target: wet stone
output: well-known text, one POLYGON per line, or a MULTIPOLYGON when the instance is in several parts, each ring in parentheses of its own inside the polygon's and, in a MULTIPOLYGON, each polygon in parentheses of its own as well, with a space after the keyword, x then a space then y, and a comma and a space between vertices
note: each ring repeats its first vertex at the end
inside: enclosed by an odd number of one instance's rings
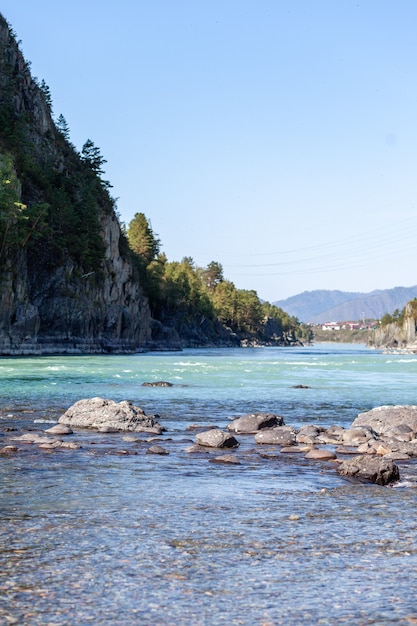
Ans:
POLYGON ((197 444, 195 444, 187 448, 186 452, 189 454, 194 454, 198 453, 203 454, 208 454, 208 451, 199 445, 197 444))
POLYGON ((146 454, 151 455, 151 454, 156 455, 167 455, 169 454, 168 450, 167 450, 161 446, 157 445, 152 445, 146 452, 146 454))
POLYGON ((306 459, 315 460, 333 460, 337 458, 335 453, 329 450, 325 449, 318 448, 314 448, 309 451, 305 456, 306 459))
POLYGON ((65 424, 59 424, 59 423, 54 426, 46 430, 45 429, 45 433, 57 435, 66 435, 73 434, 73 432, 71 428, 65 424))
POLYGON ((145 387, 171 387, 175 386, 171 383, 166 381, 156 381, 154 382, 146 382, 142 383, 142 386, 145 387))
POLYGON ((116 401, 96 397, 95 398, 83 399, 77 402, 68 409, 58 420, 60 424, 65 424, 73 428, 88 428, 108 432, 113 432, 108 429, 115 429, 115 432, 120 431, 150 432, 160 434, 164 430, 156 420, 157 416, 147 416, 141 408, 128 401, 114 402, 116 401))
POLYGON ((75 442, 71 441, 62 441, 60 445, 60 449, 64 449, 72 450, 81 449, 82 446, 79 444, 75 442))
POLYGON ((210 459, 209 462, 213 463, 222 464, 240 464, 239 460, 235 455, 227 454, 210 459))
POLYGON ((339 446, 335 449, 335 454, 348 455, 357 455, 358 453, 358 448, 353 447, 339 446))
POLYGON ((394 464, 392 460, 387 458, 367 455, 359 455, 350 460, 343 461, 339 466, 337 470, 340 475, 352 477, 381 485, 386 485, 399 480, 400 476, 398 466, 394 464))
POLYGON ((280 426, 284 425, 284 420, 282 417, 275 414, 265 413, 256 413, 252 414, 248 414, 234 420, 227 426, 228 430, 232 432, 244 434, 252 434, 257 432, 262 429, 271 428, 275 426, 280 426))
POLYGON ((9 454, 14 453, 18 451, 18 447, 13 445, 9 445, 0 449, 0 454, 9 454))
POLYGON ((359 414, 357 418, 352 422, 352 427, 361 426, 366 426, 370 427, 378 434, 383 434, 394 429, 398 429, 398 432, 404 432, 406 426, 408 428, 407 432, 417 433, 417 406, 411 405, 402 405, 388 406, 386 405, 377 407, 367 412, 359 414))
POLYGON ((283 426, 270 429, 260 430, 255 436, 255 440, 257 444, 271 444, 280 445, 286 447, 290 446, 295 444, 296 440, 295 432, 293 428, 289 426, 283 426))
POLYGON ((219 429, 211 429, 211 430, 200 433, 196 435, 196 443, 202 446, 217 448, 229 447, 235 447, 239 446, 239 442, 229 433, 227 433, 219 429))

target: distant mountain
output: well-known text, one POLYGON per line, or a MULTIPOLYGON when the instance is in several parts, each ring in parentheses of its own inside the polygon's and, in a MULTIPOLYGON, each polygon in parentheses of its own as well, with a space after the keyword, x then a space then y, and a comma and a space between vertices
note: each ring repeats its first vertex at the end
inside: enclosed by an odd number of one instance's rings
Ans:
POLYGON ((376 290, 369 293, 353 292, 344 292, 336 290, 321 290, 307 291, 284 300, 275 301, 274 304, 305 323, 321 323, 333 321, 355 321, 364 318, 380 319, 385 313, 393 313, 395 309, 402 310, 409 301, 417 297, 417 285, 410 287, 397 287, 385 290, 376 290))

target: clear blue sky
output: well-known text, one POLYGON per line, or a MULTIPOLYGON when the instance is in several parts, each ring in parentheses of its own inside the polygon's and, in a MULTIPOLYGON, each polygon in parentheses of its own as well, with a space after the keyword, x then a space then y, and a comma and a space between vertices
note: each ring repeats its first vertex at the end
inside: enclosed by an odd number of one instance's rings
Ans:
POLYGON ((32 62, 32 73, 50 86, 56 119, 61 112, 69 123, 71 139, 79 150, 88 137, 101 149, 122 220, 128 224, 137 211, 147 215, 170 261, 190 256, 202 267, 215 260, 223 264, 225 276, 239 288, 256 290, 261 298, 273 301, 314 289, 365 291, 417 284, 416 254, 417 246, 417 2, 413 0, 133 0, 108 1, 2 0, 0 10, 18 35, 26 58, 32 62))

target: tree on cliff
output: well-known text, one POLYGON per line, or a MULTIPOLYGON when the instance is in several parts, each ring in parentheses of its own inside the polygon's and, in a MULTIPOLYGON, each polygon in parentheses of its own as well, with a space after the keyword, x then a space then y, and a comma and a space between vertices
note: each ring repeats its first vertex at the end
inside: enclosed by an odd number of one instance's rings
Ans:
POLYGON ((70 135, 69 126, 63 114, 61 113, 58 118, 56 124, 58 131, 62 134, 66 141, 70 142, 70 135))
POLYGON ((140 256, 146 266, 155 259, 159 253, 160 249, 160 241, 157 235, 154 233, 148 220, 143 213, 137 213, 129 224, 127 234, 130 246, 135 253, 140 256))
POLYGON ((211 261, 203 272, 203 279, 205 282, 206 286, 209 291, 213 291, 220 282, 224 281, 223 268, 221 263, 215 261, 211 261))
POLYGON ((102 156, 99 149, 91 139, 87 139, 82 148, 81 154, 82 158, 86 165, 88 165, 93 172, 100 176, 105 172, 102 167, 107 161, 102 156))

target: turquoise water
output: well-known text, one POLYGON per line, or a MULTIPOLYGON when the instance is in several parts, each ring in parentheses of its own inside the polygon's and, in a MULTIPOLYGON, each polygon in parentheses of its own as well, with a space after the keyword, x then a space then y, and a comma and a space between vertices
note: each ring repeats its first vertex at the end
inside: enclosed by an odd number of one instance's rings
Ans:
POLYGON ((0 456, 2 547, 0 553, 0 624, 199 624, 407 624, 417 620, 416 469, 414 462, 400 464, 401 483, 393 488, 353 484, 337 475, 332 464, 311 463, 255 444, 252 436, 239 436, 240 447, 234 451, 241 465, 230 466, 208 463, 214 453, 193 455, 186 452, 196 438, 190 424, 211 424, 224 428, 232 418, 254 411, 276 412, 295 428, 307 423, 349 426, 358 413, 383 404, 417 404, 417 355, 386 355, 361 346, 321 344, 312 347, 204 350, 124 356, 0 358, 0 445, 12 444, 12 437, 31 430, 42 433, 77 399, 96 396, 135 402, 148 413, 157 413, 167 430, 160 442, 170 453, 165 456, 146 455, 150 436, 140 436, 137 442, 124 441, 122 434, 107 435, 80 431, 70 437, 82 446, 79 450, 51 451, 24 444, 17 454, 0 456), (170 381, 174 387, 142 387, 142 382, 170 381), (272 456, 265 458, 259 453, 268 451, 272 456))

